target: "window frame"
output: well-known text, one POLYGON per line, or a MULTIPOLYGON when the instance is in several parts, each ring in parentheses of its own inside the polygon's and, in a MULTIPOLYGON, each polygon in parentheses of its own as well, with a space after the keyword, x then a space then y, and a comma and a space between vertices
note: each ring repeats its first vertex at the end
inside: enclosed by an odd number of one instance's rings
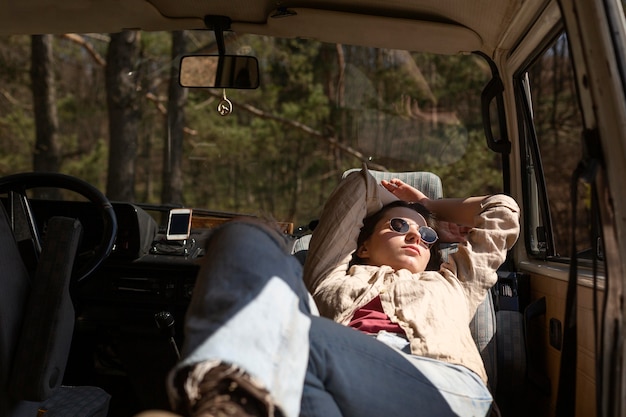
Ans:
MULTIPOLYGON (((523 223, 526 227, 525 239, 524 243, 527 255, 533 259, 569 264, 573 255, 558 255, 555 240, 554 223, 550 206, 543 161, 533 115, 533 105, 529 75, 529 70, 558 40, 562 36, 566 36, 566 42, 571 51, 569 40, 564 26, 561 22, 554 27, 536 49, 534 53, 527 58, 513 75, 513 82, 517 113, 521 167, 521 179, 523 199, 523 223), (537 238, 537 246, 543 243, 546 247, 537 249, 533 246, 532 237, 537 238), (543 226, 543 232, 537 230, 543 226)), ((599 242, 589 248, 601 255, 598 251, 602 244, 601 236, 590 236, 590 241, 599 242)), ((581 266, 591 266, 594 258, 581 258, 579 251, 576 257, 581 266)), ((583 111, 577 85, 576 103, 581 115, 583 111)), ((600 221, 598 212, 591 212, 595 217, 589 220, 590 226, 600 221)), ((570 65, 575 66, 573 60, 570 65)))

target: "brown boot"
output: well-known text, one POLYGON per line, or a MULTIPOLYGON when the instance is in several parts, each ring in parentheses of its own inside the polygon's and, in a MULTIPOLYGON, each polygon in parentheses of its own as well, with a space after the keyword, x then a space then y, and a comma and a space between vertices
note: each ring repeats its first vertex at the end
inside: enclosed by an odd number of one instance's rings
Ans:
POLYGON ((216 362, 203 362, 178 369, 170 380, 171 385, 172 403, 176 412, 193 417, 281 417, 282 413, 277 410, 267 390, 243 370, 233 365, 216 362))

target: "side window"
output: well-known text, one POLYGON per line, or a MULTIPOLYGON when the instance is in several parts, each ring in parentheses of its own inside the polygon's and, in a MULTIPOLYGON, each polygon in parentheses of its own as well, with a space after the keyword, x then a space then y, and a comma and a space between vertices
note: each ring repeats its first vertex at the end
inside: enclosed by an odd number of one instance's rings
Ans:
MULTIPOLYGON (((566 35, 562 34, 522 72, 517 79, 519 103, 524 110, 523 137, 523 151, 526 157, 525 192, 529 200, 525 208, 527 231, 527 247, 531 254, 538 257, 557 259, 571 257, 571 229, 572 209, 570 188, 572 175, 582 157, 583 125, 576 92, 575 80, 566 35)), ((590 256, 590 192, 586 185, 579 181, 577 194, 576 247, 580 257, 590 256)))

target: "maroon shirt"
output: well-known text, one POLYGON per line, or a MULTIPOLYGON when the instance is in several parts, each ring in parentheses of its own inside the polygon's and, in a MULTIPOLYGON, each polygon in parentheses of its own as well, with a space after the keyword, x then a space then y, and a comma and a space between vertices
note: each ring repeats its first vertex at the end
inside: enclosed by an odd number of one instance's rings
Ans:
POLYGON ((369 334, 377 334, 379 331, 384 330, 391 333, 405 334, 401 327, 396 323, 391 322, 390 318, 383 312, 381 301, 378 295, 374 299, 356 311, 348 325, 354 328, 369 334))

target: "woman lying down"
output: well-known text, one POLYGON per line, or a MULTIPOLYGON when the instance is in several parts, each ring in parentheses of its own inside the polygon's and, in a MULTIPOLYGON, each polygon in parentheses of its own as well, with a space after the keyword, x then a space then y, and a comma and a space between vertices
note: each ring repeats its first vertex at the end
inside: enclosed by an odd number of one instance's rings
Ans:
POLYGON ((186 320, 182 360, 171 373, 168 385, 173 410, 187 416, 316 416, 320 417, 417 416, 485 416, 493 407, 484 366, 468 327, 476 309, 497 279, 496 271, 519 235, 519 207, 513 199, 504 195, 432 200, 418 190, 398 180, 377 182, 365 169, 345 178, 331 194, 312 238, 304 269, 289 252, 289 240, 268 223, 254 220, 233 221, 215 230, 209 240, 186 320), (437 240, 460 242, 458 251, 440 262, 437 240))

